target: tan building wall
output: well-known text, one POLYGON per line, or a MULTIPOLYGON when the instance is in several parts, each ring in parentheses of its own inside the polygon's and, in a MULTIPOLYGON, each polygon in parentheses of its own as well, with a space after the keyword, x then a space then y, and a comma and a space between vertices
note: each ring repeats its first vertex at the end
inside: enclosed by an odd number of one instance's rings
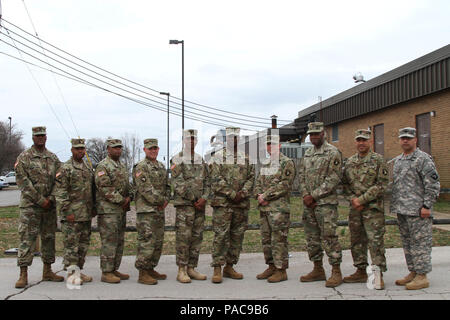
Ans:
POLYGON ((332 141, 332 126, 326 128, 329 141, 341 150, 345 159, 356 152, 354 141, 354 133, 356 129, 369 127, 373 130, 374 125, 384 124, 384 155, 386 159, 391 159, 401 153, 398 137, 398 129, 405 127, 416 127, 416 116, 422 114, 434 111, 436 116, 431 116, 431 153, 436 164, 440 176, 441 188, 450 189, 450 90, 444 91, 420 98, 375 112, 371 113, 349 120, 338 123, 338 141, 332 141))

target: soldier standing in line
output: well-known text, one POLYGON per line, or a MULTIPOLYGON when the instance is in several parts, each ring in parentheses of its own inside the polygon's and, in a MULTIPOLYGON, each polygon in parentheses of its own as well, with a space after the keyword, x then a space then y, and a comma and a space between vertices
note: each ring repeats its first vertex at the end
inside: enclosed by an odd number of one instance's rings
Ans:
POLYGON ((41 235, 42 251, 42 259, 44 266, 42 280, 59 282, 64 280, 64 277, 58 276, 51 270, 51 266, 55 261, 55 234, 57 226, 57 222, 54 197, 52 193, 55 182, 55 175, 61 164, 56 155, 48 150, 45 146, 47 140, 46 127, 33 127, 32 132, 33 146, 21 153, 18 157, 14 167, 16 174, 17 184, 21 192, 21 196, 19 208, 20 213, 18 230, 20 237, 20 241, 17 264, 20 268, 20 276, 15 285, 16 288, 24 288, 28 283, 28 266, 31 266, 33 258, 33 251, 36 245, 36 239, 39 233, 41 235))
POLYGON ((170 188, 166 170, 164 164, 157 160, 159 149, 157 139, 144 139, 144 150, 146 158, 134 166, 132 175, 135 192, 137 218, 136 225, 138 236, 138 245, 135 266, 139 271, 139 283, 150 285, 156 284, 158 280, 163 280, 167 278, 166 274, 160 274, 154 269, 158 264, 162 251, 164 235, 165 218, 164 211, 170 199, 170 188))
POLYGON ((95 173, 95 182, 97 190, 96 195, 96 207, 98 215, 98 225, 102 243, 100 257, 102 274, 101 281, 109 283, 119 283, 120 281, 129 279, 129 275, 118 272, 121 262, 123 253, 126 222, 126 213, 130 208, 130 204, 132 195, 129 180, 129 175, 126 168, 119 160, 122 153, 122 142, 118 139, 108 139, 106 143, 108 155, 105 159, 98 163, 95 173))
POLYGON ((307 134, 310 134, 310 139, 313 146, 306 151, 302 164, 299 169, 300 185, 300 191, 303 198, 304 210, 302 220, 304 224, 309 258, 314 264, 313 270, 308 274, 300 277, 300 282, 307 282, 325 280, 326 278, 322 262, 324 248, 332 266, 332 275, 326 282, 326 287, 336 287, 342 283, 342 277, 340 266, 342 259, 342 251, 336 232, 338 215, 337 208, 338 203, 336 189, 341 182, 342 176, 342 159, 340 151, 335 147, 325 141, 323 122, 313 122, 308 124, 307 134))
POLYGON ((239 133, 240 128, 228 127, 226 130, 226 147, 214 154, 210 161, 210 168, 211 192, 210 197, 213 210, 213 220, 214 238, 211 265, 214 269, 212 280, 213 283, 222 283, 222 265, 226 264, 223 270, 223 277, 235 279, 243 279, 243 275, 234 270, 233 265, 238 262, 245 231, 248 223, 248 211, 250 207, 250 197, 253 193, 253 188, 255 171, 254 165, 250 164, 248 156, 238 150, 239 133))
POLYGON ((262 166, 255 187, 255 191, 261 218, 261 227, 262 245, 266 264, 269 266, 263 273, 257 275, 257 279, 266 279, 270 282, 278 282, 287 280, 288 256, 288 235, 290 223, 290 195, 295 175, 295 166, 292 160, 280 152, 281 145, 279 142, 279 136, 269 136, 267 139, 267 151, 270 155, 269 164, 262 166))
POLYGON ((396 285, 406 286, 406 289, 415 290, 429 287, 427 275, 432 269, 431 261, 432 241, 432 207, 440 192, 439 176, 431 156, 417 148, 416 129, 408 127, 399 130, 400 143, 403 153, 394 159, 392 196, 390 208, 391 213, 396 213, 400 230, 407 267, 410 272, 405 278, 395 281, 396 285))
POLYGON ((183 138, 183 150, 171 159, 171 180, 174 191, 174 205, 176 208, 176 262, 179 268, 177 278, 180 283, 190 283, 191 279, 198 280, 207 280, 206 275, 201 274, 194 269, 197 267, 202 242, 205 218, 205 207, 209 192, 208 168, 201 155, 195 153, 195 147, 197 143, 197 130, 192 129, 184 131, 183 138))
POLYGON ((343 281, 347 283, 362 283, 366 282, 368 277, 366 270, 368 263, 367 251, 369 247, 373 265, 377 266, 380 272, 375 272, 375 289, 384 289, 384 282, 382 276, 382 272, 386 272, 386 263, 384 243, 385 225, 383 195, 389 181, 387 167, 383 157, 376 153, 371 151, 371 130, 360 129, 355 132, 355 144, 357 152, 346 161, 344 169, 343 180, 344 190, 350 201, 349 226, 351 237, 351 249, 354 265, 357 269, 355 273, 349 276, 344 277, 343 281))
MULTIPOLYGON (((56 183, 54 191, 56 202, 57 213, 61 219, 61 227, 64 239, 64 260, 63 262, 65 271, 71 265, 77 266, 81 269, 83 269, 87 252, 89 247, 91 231, 91 220, 96 215, 94 205, 94 178, 93 171, 83 159, 85 152, 85 139, 71 139, 72 146, 71 151, 73 157, 63 164, 56 174, 56 183)), ((81 273, 80 276, 82 282, 92 282, 92 277, 81 273)))

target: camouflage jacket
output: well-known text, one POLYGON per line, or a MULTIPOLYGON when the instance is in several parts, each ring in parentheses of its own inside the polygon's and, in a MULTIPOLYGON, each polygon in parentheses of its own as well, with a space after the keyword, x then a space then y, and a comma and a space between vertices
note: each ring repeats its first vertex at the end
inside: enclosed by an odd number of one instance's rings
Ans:
POLYGON ((327 204, 338 204, 336 189, 341 182, 342 176, 342 157, 340 151, 332 145, 324 141, 323 145, 318 149, 314 146, 307 150, 302 160, 299 170, 300 190, 302 197, 310 195, 314 198, 318 205, 327 204))
POLYGON ((222 149, 211 158, 209 163, 210 181, 211 190, 209 199, 211 206, 221 206, 245 208, 250 208, 250 197, 253 196, 253 189, 255 173, 254 165, 250 164, 249 159, 244 153, 240 152, 235 156, 231 153, 227 153, 226 149, 222 149), (232 201, 236 196, 239 191, 241 191, 244 198, 245 199, 238 204, 233 203, 232 201))
POLYGON ((19 155, 15 164, 16 179, 18 187, 21 190, 20 207, 25 208, 35 206, 41 206, 47 197, 55 204, 55 199, 52 193, 55 183, 55 178, 56 172, 61 165, 61 163, 55 154, 46 149, 42 152, 38 152, 34 147, 34 146, 24 151, 19 155))
POLYGON ((138 163, 133 168, 133 185, 135 192, 136 209, 137 213, 159 212, 158 211, 157 207, 163 205, 165 201, 170 201, 170 187, 168 183, 167 175, 165 167, 163 163, 158 161, 153 162, 146 158, 138 163))
POLYGON ((115 161, 108 156, 105 159, 98 163, 95 173, 95 184, 97 189, 96 194, 96 208, 98 214, 116 214, 125 213, 121 206, 124 202, 126 197, 132 198, 132 193, 131 186, 129 182, 129 176, 126 167, 119 161, 115 161))
POLYGON ((208 199, 209 191, 209 186, 208 167, 201 156, 197 154, 194 154, 194 159, 183 157, 183 152, 180 152, 171 159, 171 181, 174 191, 174 205, 193 205, 198 199, 202 198, 206 200, 208 199))
POLYGON ((392 197, 390 207, 391 213, 415 216, 419 216, 421 209, 424 205, 431 208, 439 195, 440 187, 439 176, 431 156, 417 148, 414 152, 408 155, 400 155, 393 159, 394 163, 393 176, 392 197))
POLYGON ((57 213, 64 221, 67 215, 73 214, 75 218, 75 221, 91 221, 94 207, 94 192, 95 192, 93 171, 89 167, 84 161, 80 163, 71 158, 63 164, 56 174, 56 183, 53 194, 55 195, 57 213))
POLYGON ((386 188, 389 181, 389 175, 386 163, 381 155, 371 151, 363 158, 360 158, 357 153, 349 158, 345 163, 343 177, 344 192, 348 197, 348 199, 358 198, 359 202, 366 208, 372 208, 384 212, 383 197, 386 188))
POLYGON ((290 196, 293 183, 295 176, 295 166, 292 160, 280 152, 279 163, 271 164, 269 163, 262 166, 257 180, 254 193, 257 199, 258 194, 262 194, 264 199, 270 203, 266 206, 262 206, 258 204, 258 209, 262 211, 276 211, 290 213, 290 196))

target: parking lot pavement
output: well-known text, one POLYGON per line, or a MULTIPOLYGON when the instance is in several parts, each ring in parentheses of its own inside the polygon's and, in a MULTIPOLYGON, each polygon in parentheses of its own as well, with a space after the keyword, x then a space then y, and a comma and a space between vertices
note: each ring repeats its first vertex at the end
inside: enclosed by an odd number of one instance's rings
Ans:
POLYGON ((0 207, 8 206, 12 206, 19 205, 20 199, 20 190, 17 189, 17 187, 7 187, 9 188, 5 188, 0 191, 0 207))

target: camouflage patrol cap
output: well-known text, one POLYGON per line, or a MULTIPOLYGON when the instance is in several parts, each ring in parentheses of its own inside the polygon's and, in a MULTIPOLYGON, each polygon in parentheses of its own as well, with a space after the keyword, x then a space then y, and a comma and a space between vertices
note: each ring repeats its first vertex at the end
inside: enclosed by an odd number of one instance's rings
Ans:
POLYGON ((195 129, 187 129, 189 130, 184 130, 183 133, 183 138, 188 138, 192 137, 197 138, 197 130, 195 129))
POLYGON ((32 127, 32 134, 33 136, 38 135, 46 135, 46 127, 44 126, 39 126, 35 127, 32 127))
POLYGON ((308 123, 308 129, 307 134, 314 133, 319 133, 323 131, 324 130, 324 126, 323 122, 312 122, 308 123))
POLYGON ((158 139, 150 138, 149 139, 145 139, 144 142, 144 147, 148 149, 149 149, 156 146, 157 148, 158 146, 158 139))
POLYGON ((85 148, 85 139, 81 139, 75 138, 77 139, 71 139, 71 143, 73 148, 77 148, 80 147, 85 148))
POLYGON ((355 131, 355 140, 359 138, 362 138, 368 140, 371 138, 371 131, 366 129, 359 129, 355 131))
POLYGON ((266 144, 279 144, 280 142, 280 136, 278 135, 270 135, 268 136, 267 137, 266 144))
POLYGON ((416 129, 411 127, 407 127, 405 128, 399 129, 399 138, 406 137, 411 138, 415 138, 416 136, 416 129))
POLYGON ((240 134, 240 128, 236 127, 227 127, 226 130, 226 136, 235 135, 235 136, 239 136, 240 134))
POLYGON ((106 140, 107 147, 120 147, 118 146, 122 147, 122 141, 119 139, 107 139, 107 142, 106 140))

